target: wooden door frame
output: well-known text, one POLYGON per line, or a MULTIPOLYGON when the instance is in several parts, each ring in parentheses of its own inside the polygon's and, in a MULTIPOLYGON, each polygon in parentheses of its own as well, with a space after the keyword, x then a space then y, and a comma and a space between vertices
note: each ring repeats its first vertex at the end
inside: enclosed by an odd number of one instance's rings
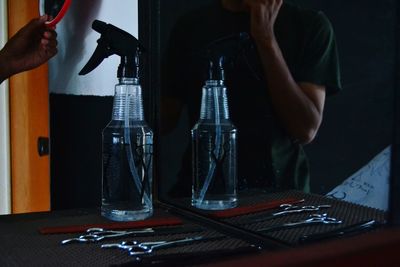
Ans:
MULTIPOLYGON (((49 105, 48 82, 48 71, 47 64, 33 70, 15 75, 9 79, 10 105, 11 175, 12 199, 12 213, 20 213, 42 211, 46 211, 50 210, 50 162, 49 156, 40 156, 38 152, 38 137, 49 137, 49 105)), ((38 1, 26 0, 8 0, 8 35, 11 36, 32 19, 39 16, 38 1)))

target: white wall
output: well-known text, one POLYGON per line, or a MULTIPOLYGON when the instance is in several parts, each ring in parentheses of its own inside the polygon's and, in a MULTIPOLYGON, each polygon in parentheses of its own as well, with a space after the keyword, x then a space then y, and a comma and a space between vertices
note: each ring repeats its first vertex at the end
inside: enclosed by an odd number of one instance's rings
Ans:
POLYGON ((119 61, 119 56, 113 56, 105 59, 99 67, 85 76, 78 76, 79 72, 87 62, 94 51, 97 45, 100 34, 93 30, 91 27, 93 20, 98 19, 116 26, 130 33, 138 38, 138 17, 137 0, 93 0, 89 1, 72 1, 70 9, 65 17, 57 26, 59 46, 59 52, 57 56, 50 61, 49 82, 50 93, 81 95, 109 96, 114 95, 114 86, 117 81, 116 74, 119 61))
MULTIPOLYGON (((11 211, 11 188, 10 165, 10 158, 9 117, 9 102, 8 81, 4 81, 0 86, 0 214, 9 214, 11 211)), ((0 3, 0 48, 2 48, 6 42, 7 38, 7 1, 1 0, 0 3)))

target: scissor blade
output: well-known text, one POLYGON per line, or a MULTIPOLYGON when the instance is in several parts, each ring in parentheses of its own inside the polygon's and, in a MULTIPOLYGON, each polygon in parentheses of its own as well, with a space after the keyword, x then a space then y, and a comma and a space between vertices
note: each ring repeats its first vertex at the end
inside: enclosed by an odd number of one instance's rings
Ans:
POLYGON ((110 249, 110 248, 112 249, 117 248, 121 248, 121 243, 112 243, 108 244, 103 244, 102 243, 101 248, 110 249))
MULTIPOLYGON (((227 237, 223 235, 221 236, 205 237, 201 236, 197 236, 179 239, 172 240, 164 242, 158 245, 151 246, 151 245, 147 248, 144 246, 137 246, 142 249, 138 251, 132 250, 131 249, 129 255, 134 256, 141 256, 147 254, 152 254, 153 251, 163 249, 174 247, 184 246, 186 245, 204 241, 204 242, 208 241, 212 241, 226 238, 227 237)), ((145 245, 145 243, 142 244, 145 245)))
POLYGON ((70 238, 72 239, 68 239, 61 241, 62 246, 63 245, 73 243, 77 243, 82 242, 78 239, 80 238, 70 238))

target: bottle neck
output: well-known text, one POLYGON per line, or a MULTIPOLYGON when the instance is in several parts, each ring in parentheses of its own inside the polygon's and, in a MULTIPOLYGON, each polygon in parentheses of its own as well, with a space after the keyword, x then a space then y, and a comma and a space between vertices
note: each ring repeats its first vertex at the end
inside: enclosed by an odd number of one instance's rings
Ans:
POLYGON ((227 94, 227 90, 222 80, 207 80, 202 90, 202 96, 200 116, 200 120, 206 120, 210 122, 219 124, 223 120, 229 120, 229 115, 227 94))
POLYGON ((113 120, 118 120, 122 121, 128 118, 132 121, 144 121, 143 103, 141 86, 136 78, 126 78, 122 77, 124 78, 119 78, 119 83, 115 87, 115 91, 113 108, 112 117, 113 120))

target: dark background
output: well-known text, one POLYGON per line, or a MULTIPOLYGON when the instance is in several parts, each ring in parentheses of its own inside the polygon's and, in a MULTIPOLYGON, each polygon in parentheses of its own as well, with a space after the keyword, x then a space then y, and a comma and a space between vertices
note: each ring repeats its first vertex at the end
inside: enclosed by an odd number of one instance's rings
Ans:
MULTIPOLYGON (((396 10, 397 2, 393 0, 369 1, 355 0, 351 1, 343 0, 328 1, 314 0, 290 1, 302 6, 322 10, 332 22, 337 38, 341 68, 343 90, 338 94, 327 98, 323 123, 317 137, 312 144, 305 146, 311 164, 312 192, 324 194, 350 176, 391 143, 394 101, 396 57, 396 10)), ((51 128, 51 184, 52 209, 59 209, 100 206, 101 192, 101 132, 111 118, 112 97, 88 96, 77 96, 58 94, 50 94, 51 128)), ((160 83, 158 71, 161 57, 168 39, 168 33, 177 17, 188 9, 207 4, 210 0, 189 1, 185 0, 147 1, 146 5, 161 13, 161 18, 153 13, 148 16, 140 14, 139 23, 140 37, 150 51, 147 60, 144 87, 152 89, 146 97, 146 115, 153 129, 157 131, 159 83, 160 83)), ((175 157, 179 157, 179 152, 185 144, 181 139, 175 139, 170 136, 161 140, 161 153, 158 159, 160 185, 161 191, 166 190, 174 179, 174 174, 179 166, 179 160, 171 160, 171 151, 177 151, 175 157)))

